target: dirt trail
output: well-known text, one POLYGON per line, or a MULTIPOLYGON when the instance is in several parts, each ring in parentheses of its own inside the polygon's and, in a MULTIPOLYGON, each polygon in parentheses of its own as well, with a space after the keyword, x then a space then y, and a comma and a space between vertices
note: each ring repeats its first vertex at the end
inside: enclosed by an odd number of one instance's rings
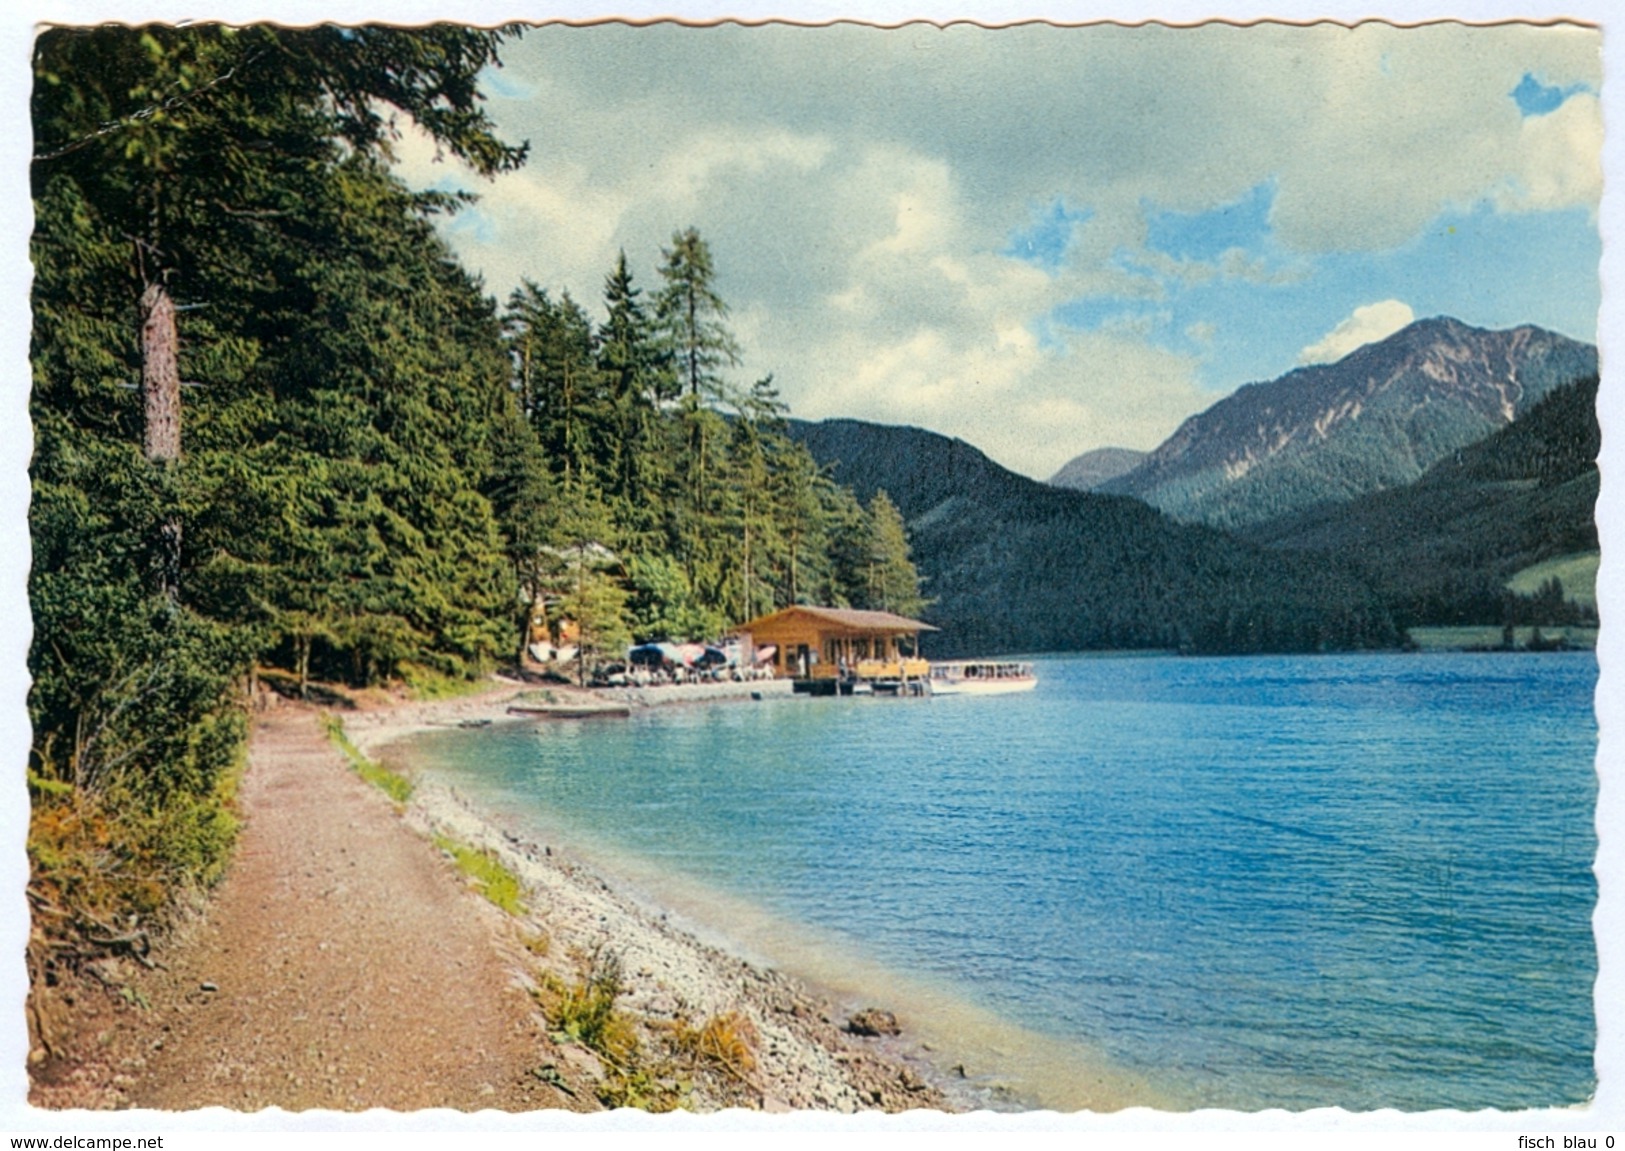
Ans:
POLYGON ((530 1076, 540 1037, 534 1007, 497 951, 492 909, 471 898, 453 868, 402 823, 388 799, 346 769, 310 709, 276 708, 257 724, 241 798, 247 822, 232 866, 191 944, 174 950, 162 978, 141 981, 154 1046, 126 1093, 128 1105, 176 1110, 215 1105, 244 1110, 264 1108, 523 1109, 562 1104, 530 1076))

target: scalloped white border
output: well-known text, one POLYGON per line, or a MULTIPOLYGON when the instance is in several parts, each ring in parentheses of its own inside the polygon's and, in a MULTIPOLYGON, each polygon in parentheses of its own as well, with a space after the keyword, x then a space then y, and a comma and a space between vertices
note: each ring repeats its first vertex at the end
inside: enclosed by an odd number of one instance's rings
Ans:
POLYGON ((286 1147, 291 1136, 303 1147, 539 1148, 549 1142, 684 1145, 849 1140, 986 1146, 1012 1139, 1064 1146, 1268 1148, 1384 1145, 1384 1149, 1468 1147, 1518 1151, 1518 1134, 1582 1135, 1625 1139, 1625 945, 1620 844, 1625 827, 1625 629, 1613 625, 1625 608, 1625 574, 1614 557, 1625 553, 1625 382, 1613 379, 1616 357, 1625 351, 1625 294, 1611 290, 1621 281, 1621 124, 1625 20, 1604 0, 1531 3, 1496 0, 1406 2, 1382 11, 1353 0, 1210 3, 1133 0, 910 0, 909 4, 822 0, 629 0, 616 4, 578 0, 218 0, 11 0, 0 19, 0 85, 5 113, 0 130, 0 274, 7 304, 0 316, 0 620, 0 956, 0 1136, 58 1134, 164 1134, 165 1148, 286 1147), (1602 490, 1598 513, 1604 559, 1597 588, 1603 624, 1599 645, 1599 874, 1598 1093, 1591 1107, 1564 1111, 1509 1113, 1350 1114, 1334 1110, 1250 1115, 1211 1111, 1177 1116, 1137 1109, 1107 1116, 1014 1115, 768 1116, 734 1112, 716 1116, 572 1115, 547 1111, 525 1115, 266 1113, 242 1117, 217 1110, 186 1114, 39 1112, 26 1106, 23 951, 27 934, 24 765, 27 757, 27 469, 31 446, 28 419, 29 57, 38 24, 204 19, 415 23, 446 18, 485 25, 515 20, 668 19, 696 22, 783 19, 812 24, 848 19, 884 25, 918 19, 1006 24, 1036 19, 1066 23, 1159 20, 1171 23, 1386 19, 1401 25, 1456 18, 1473 22, 1580 20, 1603 27, 1605 119, 1601 347, 1602 490))

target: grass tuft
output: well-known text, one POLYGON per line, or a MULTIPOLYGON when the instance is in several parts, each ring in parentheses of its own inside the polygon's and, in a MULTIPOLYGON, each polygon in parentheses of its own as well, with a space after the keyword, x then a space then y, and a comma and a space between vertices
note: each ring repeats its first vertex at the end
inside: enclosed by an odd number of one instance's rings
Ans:
POLYGON ((357 748, 344 731, 342 719, 327 713, 323 718, 323 724, 331 741, 344 752, 352 767, 363 779, 382 790, 396 802, 403 804, 409 800, 413 791, 413 785, 407 778, 368 758, 357 748))
POLYGON ((600 950, 593 952, 585 977, 567 985, 555 977, 545 981, 538 994, 557 1038, 582 1044, 596 1052, 612 1065, 624 1068, 632 1066, 638 1054, 639 1046, 635 1030, 629 1019, 616 1009, 615 1003, 622 990, 620 958, 617 954, 600 950))
POLYGON ((494 853, 469 846, 437 833, 433 838, 437 847, 451 855, 460 871, 473 880, 484 897, 495 906, 516 917, 525 914, 522 884, 518 876, 504 865, 494 853))
POLYGON ((597 1094, 600 1101, 608 1108, 634 1108, 653 1113, 667 1113, 686 1106, 692 1087, 691 1082, 663 1077, 653 1070, 639 1067, 628 1069, 617 1068, 600 1084, 597 1094))
POLYGON ((675 1024, 672 1045, 694 1063, 709 1063, 743 1080, 755 1066, 755 1049, 760 1039, 750 1020, 738 1012, 731 1011, 712 1016, 697 1028, 685 1020, 675 1024))

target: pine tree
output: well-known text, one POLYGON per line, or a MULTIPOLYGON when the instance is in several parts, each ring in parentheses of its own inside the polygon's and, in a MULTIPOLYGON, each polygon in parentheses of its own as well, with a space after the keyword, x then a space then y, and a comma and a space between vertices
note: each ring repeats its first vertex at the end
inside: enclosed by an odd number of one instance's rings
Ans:
POLYGON ((867 607, 910 617, 916 616, 929 602, 920 595, 920 578, 910 558, 906 526, 900 513, 884 490, 878 490, 867 508, 868 540, 867 607))
POLYGON ((677 390, 669 352, 662 345, 652 319, 645 309, 622 250, 605 283, 604 300, 608 316, 599 333, 599 366, 604 379, 611 408, 614 434, 605 446, 606 491, 620 503, 628 520, 635 520, 641 533, 654 529, 650 504, 665 480, 667 447, 662 420, 663 406, 675 398, 677 390))
POLYGON ((720 371, 724 367, 738 367, 741 361, 740 349, 725 322, 729 311, 714 287, 715 272, 709 246, 692 227, 673 235, 671 248, 661 250, 665 262, 659 271, 665 284, 657 298, 657 316, 679 374, 679 384, 694 405, 727 401, 731 397, 720 371))
POLYGON ((680 510, 681 548, 691 584, 716 583, 716 573, 709 568, 706 543, 715 514, 708 475, 712 470, 720 422, 711 406, 732 401, 732 393, 721 373, 722 367, 737 367, 741 361, 740 351, 726 324, 727 308, 713 286, 715 275, 709 246, 692 227, 674 235, 671 248, 663 249, 662 289, 657 298, 657 317, 665 346, 674 363, 682 392, 680 411, 684 447, 683 462, 687 480, 687 505, 680 510))

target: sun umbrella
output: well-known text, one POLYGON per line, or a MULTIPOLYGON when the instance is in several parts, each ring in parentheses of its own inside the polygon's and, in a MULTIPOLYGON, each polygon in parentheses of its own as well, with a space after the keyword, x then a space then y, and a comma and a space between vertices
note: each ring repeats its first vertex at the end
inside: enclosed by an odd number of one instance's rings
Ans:
POLYGON ((706 650, 704 645, 691 643, 687 643, 676 646, 677 658, 683 665, 692 667, 703 657, 706 650))
POLYGON ((637 645, 629 649, 628 658, 631 663, 637 666, 645 666, 658 667, 665 663, 678 663, 678 651, 672 644, 659 642, 637 645))

